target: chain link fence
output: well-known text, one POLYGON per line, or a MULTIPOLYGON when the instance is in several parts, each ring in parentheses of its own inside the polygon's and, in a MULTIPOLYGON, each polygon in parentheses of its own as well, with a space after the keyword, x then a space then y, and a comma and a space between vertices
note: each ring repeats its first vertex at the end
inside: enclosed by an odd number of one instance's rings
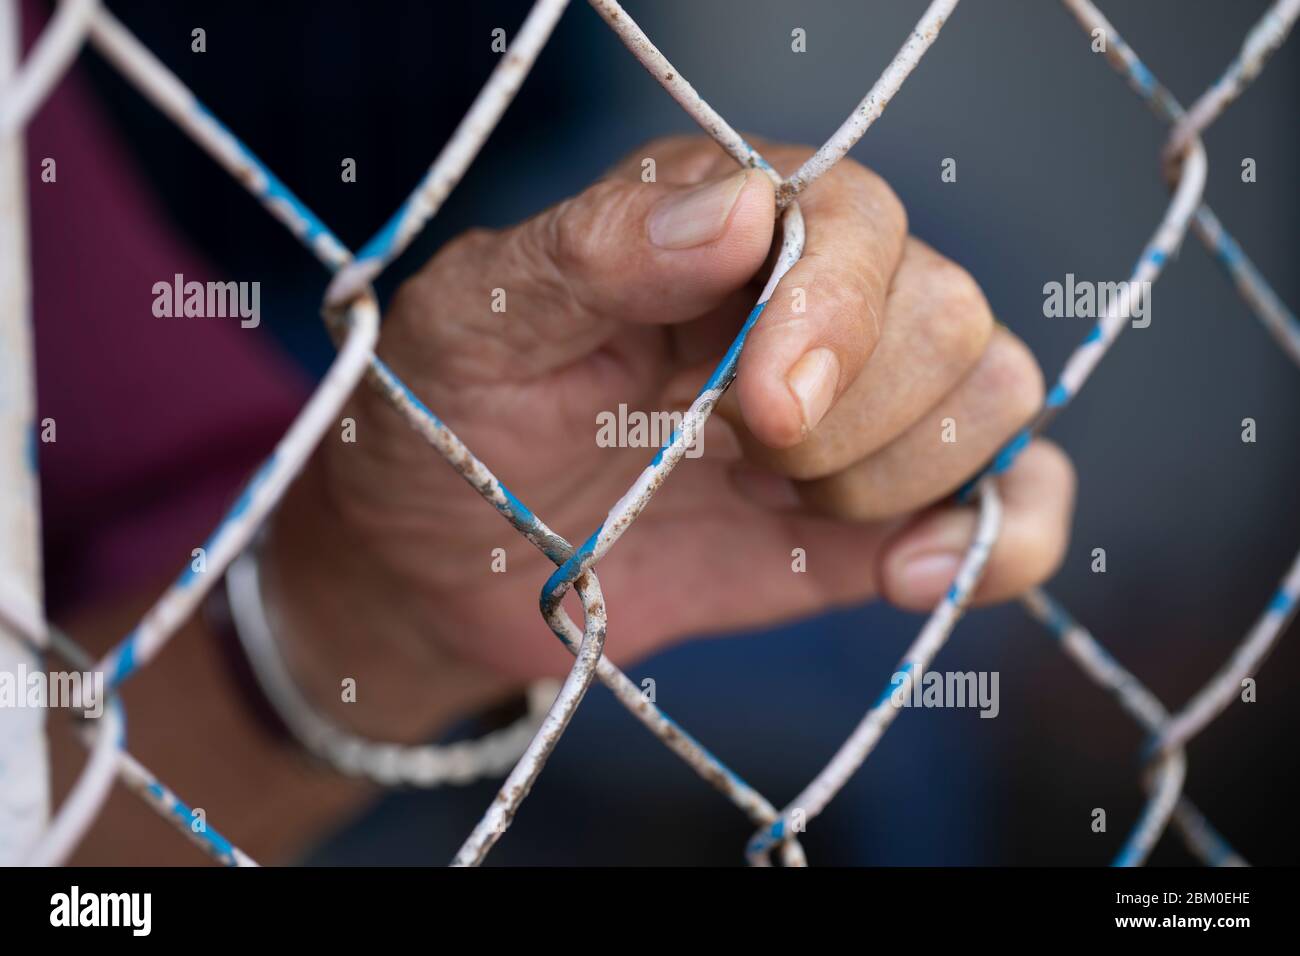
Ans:
MULTIPOLYGON (((155 657, 225 574, 245 647, 266 693, 303 744, 341 770, 388 784, 440 785, 510 770, 499 792, 454 859, 458 865, 480 864, 509 826, 593 681, 599 680, 645 727, 751 821, 755 832, 744 851, 753 865, 806 863, 799 835, 859 769, 898 714, 891 681, 823 769, 790 802, 774 805, 646 697, 638 686, 603 655, 607 616, 596 569, 679 462, 733 379, 745 340, 779 281, 803 253, 804 225, 798 199, 862 137, 934 44, 959 0, 934 0, 852 114, 796 172, 783 178, 700 95, 614 0, 590 0, 594 9, 663 88, 739 165, 763 170, 775 185, 782 244, 766 286, 728 351, 669 439, 593 534, 575 546, 547 526, 375 354, 380 312, 371 284, 414 240, 463 176, 524 81, 567 5, 567 0, 537 0, 463 120, 409 198, 360 250, 353 252, 97 0, 64 0, 37 45, 19 69, 4 60, 0 131, 11 167, 21 159, 20 130, 87 41, 293 233, 331 273, 322 312, 338 354, 299 415, 205 543, 206 572, 186 569, 103 660, 96 662, 43 619, 32 528, 37 527, 34 458, 28 451, 32 433, 21 179, 7 166, 4 193, 6 294, 4 367, 10 385, 0 424, 6 470, 19 470, 0 546, 7 573, 0 582, 0 661, 49 653, 104 675, 111 697, 103 718, 78 727, 91 755, 69 796, 48 820, 42 790, 19 793, 5 776, 4 830, 28 863, 57 864, 65 859, 93 821, 115 779, 120 780, 219 863, 256 865, 210 824, 193 828, 191 808, 128 753, 119 689, 155 657), (533 688, 528 717, 479 741, 416 748, 358 738, 314 710, 279 659, 258 593, 254 542, 259 529, 363 379, 493 507, 557 567, 541 591, 540 612, 575 660, 563 684, 533 688), (571 588, 581 600, 584 621, 576 622, 560 604, 571 588)), ((1172 193, 1166 212, 1131 270, 1129 289, 1147 289, 1192 231, 1216 257, 1247 304, 1291 357, 1300 363, 1300 326, 1203 201, 1207 163, 1201 135, 1258 74, 1300 15, 1300 0, 1277 0, 1245 39, 1238 56, 1190 108, 1183 109, 1090 0, 1063 0, 1093 46, 1170 129, 1160 160, 1172 193)), ((1140 865, 1171 823, 1192 851, 1210 865, 1245 863, 1183 794, 1187 743, 1223 712, 1263 661, 1294 615, 1300 593, 1299 557, 1256 623, 1215 676, 1181 708, 1171 712, 1046 593, 1035 589, 1021 602, 1058 640, 1062 650, 1151 736, 1142 782, 1149 800, 1114 863, 1140 865)), ((960 621, 999 533, 1001 510, 995 479, 1077 394, 1125 326, 1132 303, 1113 302, 1065 364, 1036 417, 959 494, 978 505, 978 528, 953 585, 904 654, 895 672, 918 680, 960 621)), ((22 780, 44 780, 43 729, 11 726, 0 737, 0 770, 19 766, 22 780)), ((0 47, 16 51, 16 3, 8 0, 0 27, 0 47)))

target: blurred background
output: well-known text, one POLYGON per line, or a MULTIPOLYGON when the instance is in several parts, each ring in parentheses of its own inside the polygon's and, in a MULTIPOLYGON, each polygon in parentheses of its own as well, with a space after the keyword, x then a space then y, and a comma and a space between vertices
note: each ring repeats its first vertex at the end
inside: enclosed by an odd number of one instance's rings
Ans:
MULTIPOLYGON (((1299 546, 1300 378, 1194 237, 1154 288, 1151 327, 1127 332, 1050 434, 1072 454, 1081 478, 1072 546, 1051 591, 1170 707, 1180 706, 1226 658, 1266 603, 1299 546), (1090 572, 1091 550, 1106 548, 1107 573, 1090 572), (1258 422, 1258 442, 1241 442, 1242 418, 1258 422)), ((982 0, 961 4, 932 50, 852 155, 887 178, 908 207, 912 231, 973 272, 1000 319, 1031 345, 1050 379, 1090 327, 1087 319, 1042 317, 1046 281, 1124 279, 1168 202, 1157 159, 1167 130, 1109 67, 1061 5, 1037 0, 982 0), (957 159, 957 182, 940 182, 943 158, 957 159)), ((357 249, 402 201, 449 135, 499 56, 489 50, 493 27, 513 36, 530 4, 517 0, 463 4, 132 0, 113 11, 349 245, 357 249), (207 30, 207 54, 190 53, 190 29, 207 30), (341 158, 357 159, 358 182, 340 183, 341 158)), ((933 665, 935 669, 1000 671, 1001 715, 984 721, 972 710, 913 710, 902 714, 864 767, 805 837, 811 860, 825 864, 1104 864, 1142 808, 1138 729, 1016 606, 970 613, 933 665), (1091 832, 1091 808, 1107 808, 1109 833, 1091 832)), ((654 677, 659 704, 778 805, 800 791, 874 701, 923 619, 874 605, 751 636, 694 642, 633 667, 632 678, 654 677)), ((788 141, 819 144, 864 95, 923 11, 924 0, 628 0, 627 11, 734 128, 788 141), (807 53, 791 52, 793 28, 806 30, 807 53)), ((574 1, 503 122, 436 220, 379 285, 384 298, 449 237, 472 225, 509 225, 582 188, 647 138, 696 129, 585 3, 574 1)), ((750 829, 745 819, 658 744, 596 684, 491 864, 737 864, 750 829)), ((225 277, 262 282, 262 338, 316 377, 332 354, 316 313, 327 276, 294 239, 92 53, 81 60, 100 99, 173 220, 225 277)), ((1300 852, 1296 736, 1300 729, 1300 652, 1294 626, 1258 676, 1258 703, 1235 705, 1190 746, 1187 793, 1249 861, 1294 864, 1300 852)), ((1208 135, 1208 202, 1290 307, 1300 305, 1297 90, 1300 44, 1294 37, 1208 135), (1241 182, 1242 158, 1256 159, 1258 182, 1241 182)), ((1262 0, 1111 0, 1102 11, 1185 105, 1218 76, 1267 4, 1262 0)), ((321 846, 308 863, 440 863, 450 858, 496 789, 485 784, 460 790, 392 793, 321 846)), ((1153 864, 1192 862, 1172 833, 1156 848, 1153 864)))

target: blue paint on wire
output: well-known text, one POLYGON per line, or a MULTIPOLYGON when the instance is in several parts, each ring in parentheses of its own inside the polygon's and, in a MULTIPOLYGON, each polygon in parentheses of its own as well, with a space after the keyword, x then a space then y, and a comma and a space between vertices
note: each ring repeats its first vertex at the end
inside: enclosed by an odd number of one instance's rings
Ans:
POLYGON ((1284 590, 1279 589, 1272 598, 1266 610, 1270 613, 1280 614, 1284 615, 1289 613, 1293 607, 1296 599, 1284 590))
POLYGON ((244 161, 256 168, 267 182, 262 195, 287 206, 307 224, 306 240, 313 241, 323 236, 337 242, 332 233, 318 217, 223 123, 197 99, 193 103, 195 111, 207 121, 222 131, 238 149, 244 161))
POLYGON ((398 232, 401 224, 407 215, 410 199, 398 209, 372 238, 366 242, 356 256, 357 262, 381 261, 396 244, 398 232))
POLYGON ((1225 232, 1221 232, 1216 250, 1216 257, 1226 266, 1230 269, 1234 269, 1242 263, 1243 255, 1239 246, 1231 236, 1225 232))
POLYGON ((139 632, 138 627, 131 631, 121 643, 114 653, 115 667, 110 682, 110 687, 116 687, 134 672, 136 668, 136 644, 139 632))
POLYGON ((873 710, 882 706, 891 699, 894 692, 904 684, 897 679, 901 676, 908 677, 913 670, 914 666, 913 662, 907 661, 900 666, 878 698, 873 706, 873 710))
POLYGON ((1008 470, 1019 455, 1028 445, 1032 439, 1032 431, 1028 428, 1024 428, 1000 451, 994 460, 991 470, 993 474, 1001 474, 1008 470))
POLYGON ((1149 95, 1154 91, 1157 84, 1155 77, 1142 61, 1135 57, 1130 68, 1130 73, 1141 88, 1143 92, 1149 95))
MULTIPOLYGON (((559 593, 573 582, 585 569, 598 544, 604 523, 547 579, 543 586, 539 603, 546 613, 554 607, 559 593)), ((740 356, 749 332, 762 314, 766 304, 766 299, 756 304, 749 314, 741 329, 699 394, 702 395, 712 390, 725 390, 734 379, 740 356)), ((648 467, 653 470, 661 467, 668 446, 657 450, 648 467)), ((674 429, 669 446, 680 434, 674 429)))

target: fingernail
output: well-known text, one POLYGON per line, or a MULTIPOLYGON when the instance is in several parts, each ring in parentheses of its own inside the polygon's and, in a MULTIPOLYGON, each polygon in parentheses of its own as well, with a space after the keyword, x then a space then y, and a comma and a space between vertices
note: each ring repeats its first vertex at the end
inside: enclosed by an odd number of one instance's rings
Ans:
POLYGON ((962 558, 956 553, 928 552, 908 558, 904 563, 896 582, 896 599, 908 605, 930 604, 937 602, 950 586, 955 578, 962 558))
POLYGON ((817 426, 828 410, 834 397, 839 375, 839 362, 834 352, 828 348, 821 347, 812 350, 801 357, 787 374, 787 382, 800 405, 805 435, 817 426))
POLYGON ((944 595, 954 580, 974 534, 977 519, 973 509, 963 508, 937 514, 907 532, 888 557, 887 574, 891 583, 892 599, 905 606, 920 607, 933 605, 944 595))
POLYGON ((726 223, 747 178, 746 171, 740 171, 723 179, 701 185, 687 191, 668 196, 658 202, 648 218, 648 232, 650 240, 655 246, 668 249, 683 249, 698 246, 717 239, 724 231, 726 223))

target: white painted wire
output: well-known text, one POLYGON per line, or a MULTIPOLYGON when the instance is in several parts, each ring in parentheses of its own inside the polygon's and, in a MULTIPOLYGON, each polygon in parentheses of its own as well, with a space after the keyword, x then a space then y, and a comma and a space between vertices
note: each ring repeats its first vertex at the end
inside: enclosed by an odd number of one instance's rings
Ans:
POLYGON ((0 140, 7 138, 25 125, 69 67, 84 42, 92 19, 99 5, 99 0, 60 0, 53 19, 39 37, 17 76, 11 79, 0 93, 0 140))
MULTIPOLYGON (((530 69, 565 7, 565 0, 537 0, 511 46, 444 150, 406 202, 356 258, 146 49, 93 0, 66 0, 21 74, 0 96, 0 133, 18 130, 69 63, 87 30, 104 55, 265 204, 336 274, 326 294, 326 312, 341 343, 339 358, 272 456, 209 542, 208 564, 215 576, 245 547, 362 373, 516 528, 560 566, 543 593, 542 608, 550 626, 576 655, 573 669, 500 793, 456 857, 457 864, 478 864, 514 816, 593 679, 599 677, 643 723, 762 827, 748 848, 752 862, 764 863, 777 846, 788 864, 804 862, 792 826, 794 809, 815 817, 868 755, 893 716, 878 702, 825 769, 781 815, 645 699, 619 670, 602 657, 606 614, 593 569, 682 456, 677 435, 610 512, 610 521, 575 549, 523 506, 373 354, 378 313, 368 284, 406 248, 468 168, 530 69), (586 623, 580 630, 558 604, 574 584, 583 600, 586 623)), ((1176 184, 1166 216, 1134 268, 1134 282, 1154 280, 1190 225, 1223 261, 1247 300, 1288 351, 1300 358, 1300 332, 1291 316, 1201 202, 1206 162, 1199 135, 1247 85, 1300 16, 1300 0, 1278 0, 1247 38, 1237 59, 1186 114, 1088 0, 1063 0, 1083 25, 1100 24, 1113 39, 1106 55, 1159 113, 1175 123, 1165 153, 1176 184)), ((957 0, 933 0, 909 37, 854 112, 794 175, 784 180, 704 101, 614 0, 591 0, 593 6, 680 105, 738 162, 762 169, 776 182, 780 206, 786 207, 783 256, 730 354, 691 409, 691 426, 700 426, 734 376, 735 357, 775 284, 802 250, 802 220, 793 197, 841 159, 874 121, 937 37, 957 0)), ((1152 797, 1120 861, 1144 860, 1171 816, 1202 854, 1238 860, 1180 793, 1186 770, 1182 744, 1222 710, 1241 676, 1257 668, 1294 612, 1300 589, 1299 560, 1255 628, 1225 667, 1183 711, 1163 723, 1149 780, 1152 797)), ((116 699, 94 736, 88 765, 38 847, 37 862, 63 860, 101 805, 115 773, 176 823, 187 808, 121 748, 110 721, 121 718, 116 699)), ((943 644, 970 597, 997 533, 999 505, 991 478, 980 481, 981 524, 956 582, 909 651, 903 664, 920 672, 943 644)), ((154 656, 210 587, 184 574, 102 664, 114 688, 154 656)), ((1080 388, 1125 323, 1108 314, 1069 361, 1038 420, 997 458, 992 471, 1003 471, 1030 439, 1080 388)), ((0 616, 39 644, 45 629, 38 609, 0 588, 0 616)), ((216 858, 233 866, 253 862, 219 836, 194 840, 216 858)), ((292 701, 297 722, 318 745, 330 734, 300 712, 292 701)), ((1121 696, 1121 702, 1154 721, 1159 703, 1121 696)), ((294 689, 272 672, 281 705, 294 689)), ((268 633, 259 632, 258 647, 273 655, 268 633)), ((231 587, 248 589, 236 568, 231 587)), ((1084 666, 1096 678, 1108 668, 1084 666)))
POLYGON ((120 706, 115 704, 105 708, 94 729, 89 759, 70 792, 26 860, 28 866, 56 866, 65 862, 94 821, 108 796, 117 775, 117 760, 123 727, 120 706))

